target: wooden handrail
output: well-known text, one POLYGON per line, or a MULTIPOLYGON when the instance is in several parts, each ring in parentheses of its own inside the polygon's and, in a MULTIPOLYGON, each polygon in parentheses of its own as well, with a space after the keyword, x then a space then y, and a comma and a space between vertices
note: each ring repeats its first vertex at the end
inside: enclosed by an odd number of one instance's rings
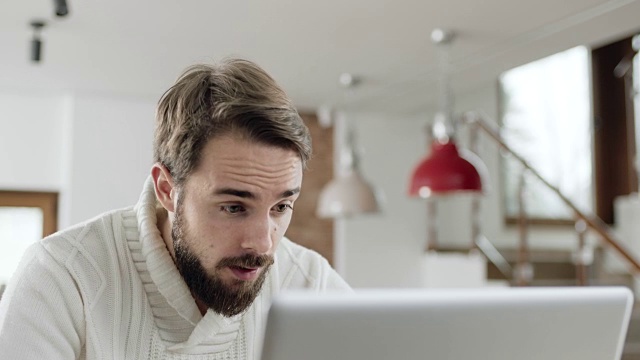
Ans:
POLYGON ((505 278, 510 278, 513 274, 513 269, 509 263, 495 247, 484 235, 480 234, 476 239, 474 244, 477 249, 481 251, 484 255, 498 270, 505 278))
POLYGON ((462 118, 464 122, 470 125, 474 125, 481 129, 503 149, 516 159, 519 162, 533 175, 560 198, 574 213, 577 218, 583 220, 589 228, 599 234, 601 238, 619 254, 631 266, 633 275, 640 273, 640 263, 626 246, 614 236, 609 227, 603 220, 596 216, 582 211, 556 187, 550 183, 528 164, 528 162, 514 151, 503 141, 498 128, 485 120, 488 116, 475 112, 467 112, 462 118))

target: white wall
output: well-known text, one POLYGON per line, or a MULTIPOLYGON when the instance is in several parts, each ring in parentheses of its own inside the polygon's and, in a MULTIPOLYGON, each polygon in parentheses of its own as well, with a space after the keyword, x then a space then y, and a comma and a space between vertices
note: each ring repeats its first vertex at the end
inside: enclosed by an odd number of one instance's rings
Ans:
POLYGON ((131 205, 137 202, 144 181, 149 174, 152 161, 152 147, 155 107, 156 102, 92 96, 76 96, 72 108, 71 143, 67 151, 70 166, 65 190, 68 195, 67 213, 69 217, 63 226, 80 222, 106 211, 131 205))
POLYGON ((353 122, 359 144, 364 150, 361 162, 361 169, 365 177, 386 194, 382 213, 344 220, 345 277, 353 287, 406 287, 420 284, 420 274, 415 271, 420 265, 420 256, 425 243, 426 230, 425 225, 426 208, 423 202, 408 198, 407 193, 408 181, 411 170, 425 151, 424 118, 394 118, 378 114, 348 114, 349 119, 353 122))
POLYGON ((20 190, 43 190, 60 191, 59 228, 63 228, 109 210, 134 204, 138 199, 143 182, 148 174, 152 161, 152 139, 155 109, 155 102, 139 99, 129 99, 95 95, 60 95, 0 94, 0 170, 0 188, 20 190))
POLYGON ((42 94, 12 94, 0 93, 0 188, 20 190, 26 189, 35 190, 57 190, 62 184, 62 172, 61 168, 63 124, 65 115, 64 96, 57 96, 42 94))

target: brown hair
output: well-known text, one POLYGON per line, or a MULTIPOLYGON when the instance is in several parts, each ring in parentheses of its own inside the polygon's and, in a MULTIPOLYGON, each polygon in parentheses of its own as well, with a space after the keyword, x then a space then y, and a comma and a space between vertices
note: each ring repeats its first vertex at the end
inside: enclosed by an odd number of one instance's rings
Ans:
POLYGON ((203 147, 210 139, 234 133, 260 143, 293 150, 298 153, 304 167, 311 155, 311 140, 309 131, 284 91, 276 84, 275 80, 256 64, 243 59, 227 59, 216 65, 194 65, 185 70, 172 87, 164 93, 158 104, 156 118, 156 127, 154 141, 154 159, 167 167, 177 185, 181 185, 198 164, 203 147))

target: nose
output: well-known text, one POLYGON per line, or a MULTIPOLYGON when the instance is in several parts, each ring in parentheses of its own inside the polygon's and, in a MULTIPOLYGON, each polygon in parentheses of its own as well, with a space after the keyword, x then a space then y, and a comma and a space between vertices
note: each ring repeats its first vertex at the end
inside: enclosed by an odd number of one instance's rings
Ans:
POLYGON ((243 249, 258 254, 264 254, 269 253, 273 245, 273 241, 272 237, 275 232, 275 224, 269 216, 257 216, 252 218, 248 224, 245 224, 245 230, 241 245, 243 249))

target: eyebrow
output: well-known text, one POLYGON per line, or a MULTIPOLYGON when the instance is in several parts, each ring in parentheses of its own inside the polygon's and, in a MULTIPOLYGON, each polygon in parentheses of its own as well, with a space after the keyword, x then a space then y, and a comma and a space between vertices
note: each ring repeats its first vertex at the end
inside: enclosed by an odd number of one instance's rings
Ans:
POLYGON ((284 191, 281 195, 281 198, 285 198, 290 197, 294 195, 299 193, 301 189, 299 188, 301 187, 296 187, 296 188, 289 190, 284 191))
MULTIPOLYGON (((229 195, 246 199, 255 199, 257 198, 255 194, 251 192, 247 191, 230 188, 220 188, 213 193, 216 195, 229 195)), ((296 187, 296 188, 284 191, 279 197, 284 198, 290 197, 300 192, 300 187, 296 187)))

